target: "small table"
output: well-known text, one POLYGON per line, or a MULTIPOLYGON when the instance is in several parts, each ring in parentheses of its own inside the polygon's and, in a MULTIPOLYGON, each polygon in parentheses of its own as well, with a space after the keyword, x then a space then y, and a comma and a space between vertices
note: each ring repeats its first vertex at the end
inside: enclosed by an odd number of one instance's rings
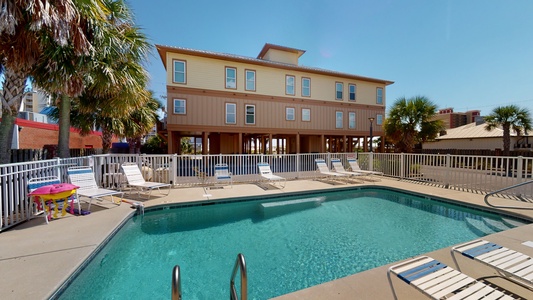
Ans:
MULTIPOLYGON (((58 218, 59 208, 58 202, 64 201, 68 201, 69 197, 76 193, 78 186, 69 186, 68 189, 55 193, 51 193, 50 190, 46 192, 46 188, 52 188, 60 186, 62 184, 53 184, 51 185, 45 186, 32 192, 29 194, 37 205, 42 206, 45 215, 46 223, 48 224, 51 217, 51 213, 50 208, 47 204, 47 202, 52 204, 54 208, 53 218, 58 218)), ((63 203, 62 212, 61 216, 65 216, 66 214, 67 203, 63 203)), ((81 211, 79 204, 78 200, 78 210, 81 211)), ((72 213, 74 208, 71 205, 71 211, 72 213)))

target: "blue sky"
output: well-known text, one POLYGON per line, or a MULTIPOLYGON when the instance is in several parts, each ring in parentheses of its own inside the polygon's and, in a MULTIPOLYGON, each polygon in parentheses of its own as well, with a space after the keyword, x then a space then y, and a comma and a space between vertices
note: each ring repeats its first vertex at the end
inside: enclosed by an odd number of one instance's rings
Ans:
MULTIPOLYGON (((176 46, 256 57, 265 43, 271 43, 306 50, 299 63, 303 65, 394 81, 386 90, 388 109, 398 97, 427 96, 441 108, 452 107, 458 112, 479 108, 482 115, 488 115, 495 106, 513 104, 528 108, 533 115, 533 0, 404 0, 400 1, 358 0, 306 0, 273 0, 265 1, 243 0, 234 1, 180 0, 171 1, 155 0, 128 0, 137 22, 153 44, 176 46)), ((151 88, 158 96, 166 94, 165 70, 155 48, 147 65, 151 78, 151 88)))

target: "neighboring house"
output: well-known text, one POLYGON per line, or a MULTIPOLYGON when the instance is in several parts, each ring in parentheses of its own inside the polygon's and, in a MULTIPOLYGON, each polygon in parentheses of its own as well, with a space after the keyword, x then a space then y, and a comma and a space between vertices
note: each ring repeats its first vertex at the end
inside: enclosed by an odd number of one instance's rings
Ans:
MULTIPOLYGON (((446 134, 440 136, 436 138, 436 141, 423 143, 422 148, 425 149, 449 149, 490 150, 503 149, 503 130, 500 128, 495 128, 489 132, 485 128, 486 124, 480 119, 473 123, 451 129, 446 130, 446 134)), ((533 136, 529 135, 525 136, 523 134, 518 136, 512 129, 510 133, 511 137, 511 151, 518 150, 531 150, 531 143, 533 143, 533 136)))
POLYGON ((374 118, 373 127, 373 137, 380 137, 384 135, 382 124, 385 116, 386 88, 392 81, 366 77, 299 65, 298 59, 306 51, 266 43, 256 58, 207 51, 157 45, 156 46, 167 72, 167 125, 169 152, 181 154, 180 143, 181 138, 193 138, 202 140, 202 154, 235 153, 292 153, 331 152, 350 152, 362 147, 367 150, 370 132, 370 118, 374 118))

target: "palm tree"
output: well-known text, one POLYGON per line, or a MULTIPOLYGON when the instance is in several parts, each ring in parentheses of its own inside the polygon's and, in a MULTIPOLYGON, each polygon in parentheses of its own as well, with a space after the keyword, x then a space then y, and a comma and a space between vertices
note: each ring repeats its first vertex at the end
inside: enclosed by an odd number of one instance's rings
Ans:
POLYGON ((103 0, 102 9, 105 13, 105 18, 93 20, 88 30, 91 34, 91 40, 94 51, 89 55, 81 57, 75 56, 69 48, 48 47, 37 69, 38 79, 41 85, 58 95, 56 104, 59 109, 59 128, 58 153, 60 157, 67 157, 69 153, 70 113, 72 103, 76 101, 85 101, 78 106, 82 114, 97 112, 102 123, 100 125, 105 137, 112 138, 105 129, 112 124, 103 121, 105 117, 116 118, 129 114, 131 110, 138 108, 147 101, 148 94, 145 88, 148 81, 148 75, 141 63, 147 57, 150 47, 146 37, 141 33, 140 29, 134 26, 132 14, 123 0, 103 0), (61 84, 63 77, 69 77, 71 84, 66 85, 61 84))
POLYGON ((503 130, 503 142, 504 156, 508 156, 510 149, 510 133, 511 129, 516 132, 517 136, 523 133, 525 134, 532 129, 532 126, 530 113, 527 109, 519 107, 515 105, 509 105, 507 106, 500 106, 495 108, 490 115, 486 116, 485 119, 486 124, 485 129, 489 131, 501 126, 503 130))
POLYGON ((14 122, 22 102, 26 80, 32 73, 32 69, 41 58, 45 44, 54 44, 58 47, 68 47, 74 54, 79 56, 88 55, 91 50, 91 44, 86 34, 87 18, 97 19, 102 16, 100 0, 94 0, 18 1, 2 1, 0 9, 0 62, 5 68, 3 89, 0 99, 2 103, 2 121, 0 125, 0 163, 9 163, 9 154, 13 134, 14 122), (84 7, 85 14, 81 15, 75 4, 79 1, 80 7, 84 7))
POLYGON ((435 138, 443 128, 442 121, 433 119, 437 112, 437 106, 427 98, 423 96, 418 96, 408 99, 404 97, 397 99, 391 109, 387 118, 384 123, 384 128, 387 138, 391 140, 395 145, 396 150, 402 152, 412 152, 416 144, 435 138))

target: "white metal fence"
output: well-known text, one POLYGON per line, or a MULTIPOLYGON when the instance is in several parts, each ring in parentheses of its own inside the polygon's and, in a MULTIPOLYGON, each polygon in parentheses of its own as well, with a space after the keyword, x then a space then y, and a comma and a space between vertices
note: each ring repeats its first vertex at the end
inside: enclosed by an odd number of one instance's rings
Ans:
MULTIPOLYGON (((347 158, 356 156, 362 169, 380 171, 386 176, 454 189, 479 193, 485 193, 530 180, 532 176, 533 158, 515 157, 441 155, 423 154, 357 153, 317 153, 315 154, 259 155, 148 155, 118 154, 96 155, 78 158, 45 160, 43 161, 0 165, 0 231, 32 218, 36 212, 34 207, 27 195, 27 183, 30 178, 49 176, 58 176, 64 182, 68 182, 66 171, 68 167, 81 165, 92 166, 98 183, 104 188, 119 188, 124 179, 119 166, 126 162, 133 162, 139 165, 146 180, 170 183, 174 186, 191 186, 214 183, 214 168, 216 164, 226 163, 233 175, 234 182, 258 182, 261 178, 258 172, 257 163, 262 162, 269 163, 273 172, 289 179, 298 179, 315 178, 320 175, 316 171, 315 158, 325 159, 329 165, 332 158, 339 158, 347 166, 347 158)), ((533 199, 533 185, 526 185, 507 191, 507 197, 519 195, 521 199, 533 199)))

